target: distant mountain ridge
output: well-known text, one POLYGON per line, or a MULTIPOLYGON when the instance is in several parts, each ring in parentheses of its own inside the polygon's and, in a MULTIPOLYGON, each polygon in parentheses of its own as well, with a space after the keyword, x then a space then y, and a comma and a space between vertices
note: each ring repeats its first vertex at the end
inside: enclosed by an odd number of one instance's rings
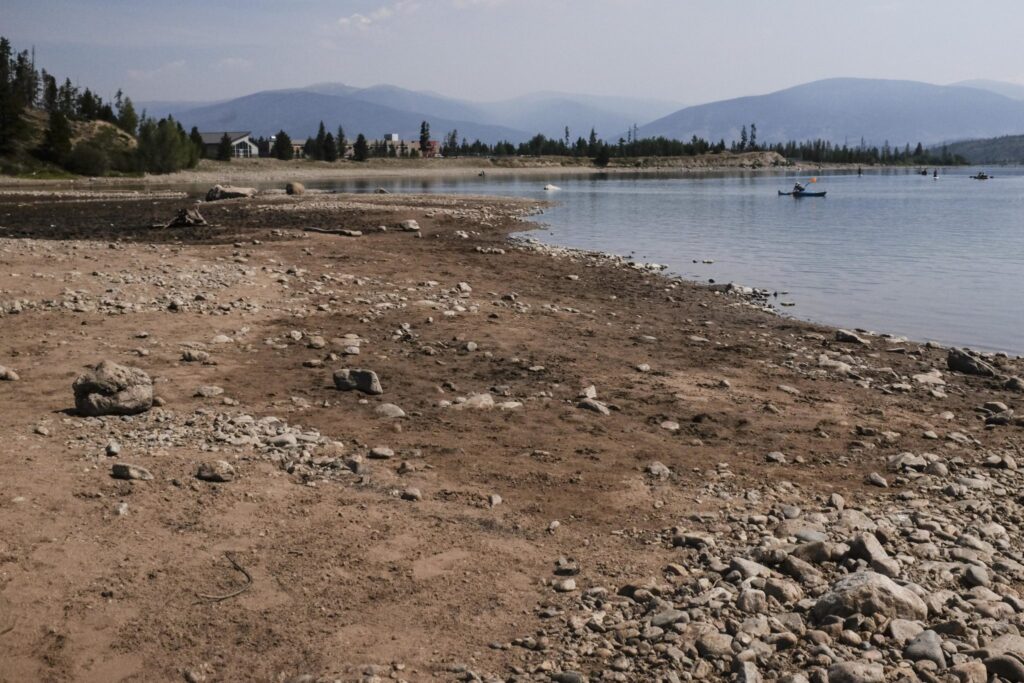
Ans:
POLYGON ((490 144, 504 139, 518 144, 538 133, 561 139, 568 125, 572 138, 587 137, 593 127, 599 135, 610 137, 619 130, 675 110, 679 105, 667 101, 556 93, 536 93, 499 102, 479 103, 387 85, 358 88, 339 83, 321 83, 301 88, 265 91, 225 101, 199 105, 192 103, 180 106, 170 102, 139 102, 153 116, 172 115, 187 127, 216 130, 241 127, 259 135, 270 135, 283 128, 296 139, 315 133, 321 119, 333 131, 340 123, 352 138, 360 131, 372 138, 388 133, 398 133, 405 138, 417 138, 422 120, 430 122, 433 137, 439 138, 452 129, 471 141, 478 138, 490 144))
POLYGON ((758 139, 762 143, 824 139, 840 144, 858 145, 862 138, 867 144, 880 145, 887 141, 894 146, 921 142, 926 145, 971 138, 981 138, 1024 132, 1024 102, 975 87, 941 86, 912 81, 838 78, 812 82, 764 95, 738 98, 686 108, 641 127, 638 134, 642 137, 662 136, 684 140, 694 135, 713 141, 739 139, 741 127, 756 123, 758 139))
POLYGON ((969 87, 989 91, 1017 100, 1024 100, 1024 86, 1014 83, 984 79, 972 79, 951 84, 952 86, 969 87))

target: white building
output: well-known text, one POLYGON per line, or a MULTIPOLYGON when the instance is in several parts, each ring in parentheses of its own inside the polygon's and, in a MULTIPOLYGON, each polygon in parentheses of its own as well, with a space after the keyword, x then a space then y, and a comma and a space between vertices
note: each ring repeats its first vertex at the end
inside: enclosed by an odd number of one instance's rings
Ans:
POLYGON ((238 158, 254 158, 259 156, 258 146, 251 139, 251 131, 240 132, 220 131, 218 132, 201 132, 203 147, 203 157, 216 160, 221 141, 226 134, 231 141, 232 149, 232 156, 238 158))

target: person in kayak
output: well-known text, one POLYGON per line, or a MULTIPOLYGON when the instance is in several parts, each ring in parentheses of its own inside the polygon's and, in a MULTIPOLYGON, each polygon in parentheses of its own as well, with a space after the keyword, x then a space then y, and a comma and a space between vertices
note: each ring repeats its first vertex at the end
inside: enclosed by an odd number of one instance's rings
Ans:
POLYGON ((797 181, 794 186, 793 191, 795 193, 800 193, 804 192, 806 188, 801 184, 797 181))

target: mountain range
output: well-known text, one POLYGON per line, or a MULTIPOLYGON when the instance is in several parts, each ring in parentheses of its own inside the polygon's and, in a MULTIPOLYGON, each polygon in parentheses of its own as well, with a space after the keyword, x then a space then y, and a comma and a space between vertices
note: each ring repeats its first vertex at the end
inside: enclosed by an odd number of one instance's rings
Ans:
POLYGON ((478 103, 449 97, 430 92, 410 90, 388 85, 359 88, 338 83, 321 83, 302 88, 259 92, 230 100, 208 103, 141 102, 137 104, 155 118, 171 114, 188 128, 196 126, 203 130, 250 130, 256 135, 272 135, 282 128, 296 139, 315 133, 321 119, 331 131, 341 124, 350 138, 360 131, 372 139, 388 133, 399 133, 405 140, 418 138, 421 122, 427 120, 436 139, 453 129, 469 140, 479 139, 489 143, 505 140, 519 143, 540 132, 549 137, 562 138, 568 126, 573 137, 587 137, 592 128, 605 137, 678 109, 679 103, 658 100, 548 92, 535 93, 497 102, 478 103))
POLYGON ((639 128, 640 137, 662 136, 687 140, 692 134, 712 141, 740 139, 741 127, 756 123, 758 140, 764 142, 819 139, 858 146, 862 139, 868 144, 881 145, 887 140, 894 145, 923 143, 929 145, 951 141, 1024 132, 1024 102, 979 87, 942 86, 913 81, 838 78, 812 82, 765 95, 732 99, 686 108, 639 128))
POLYGON ((138 103, 153 116, 172 114, 188 128, 196 126, 205 131, 248 130, 267 137, 284 128, 294 139, 314 134, 321 120, 332 130, 342 124, 350 138, 361 132, 372 138, 394 132, 409 140, 418 137, 421 120, 429 120, 435 140, 454 129, 467 140, 523 142, 538 133, 561 139, 567 126, 573 139, 588 136, 592 127, 600 137, 615 141, 638 123, 640 137, 662 136, 686 140, 695 135, 711 141, 740 139, 741 127, 756 123, 759 143, 825 139, 840 144, 903 145, 921 143, 927 145, 1024 133, 1024 85, 975 79, 944 86, 905 80, 838 78, 812 82, 762 95, 737 98, 682 108, 669 101, 542 92, 496 102, 472 102, 425 91, 415 91, 388 85, 360 88, 338 83, 322 83, 302 88, 264 91, 238 98, 205 104, 164 102, 138 103))

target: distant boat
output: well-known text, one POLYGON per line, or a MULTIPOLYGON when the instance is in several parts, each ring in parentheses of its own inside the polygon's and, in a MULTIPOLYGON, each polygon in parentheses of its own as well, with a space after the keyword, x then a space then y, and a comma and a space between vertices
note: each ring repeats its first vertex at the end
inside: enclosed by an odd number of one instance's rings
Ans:
POLYGON ((561 188, 555 185, 551 184, 548 184, 543 187, 544 191, 559 191, 562 189, 561 188))
POLYGON ((815 192, 807 191, 799 191, 801 192, 794 191, 784 192, 786 191, 778 191, 778 196, 792 196, 796 198, 811 197, 826 197, 826 191, 815 192))
POLYGON ((980 180, 986 180, 991 178, 995 176, 990 176, 986 173, 984 171, 980 171, 975 175, 970 176, 971 179, 980 180))

